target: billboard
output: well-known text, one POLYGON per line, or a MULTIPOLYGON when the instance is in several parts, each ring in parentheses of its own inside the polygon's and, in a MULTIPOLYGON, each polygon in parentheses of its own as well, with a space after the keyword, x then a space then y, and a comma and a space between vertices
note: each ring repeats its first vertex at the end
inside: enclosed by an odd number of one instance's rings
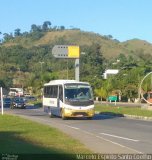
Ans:
POLYGON ((66 45, 55 45, 52 50, 52 53, 55 58, 65 58, 74 59, 78 59, 80 56, 80 50, 79 46, 69 45, 70 46, 66 45))

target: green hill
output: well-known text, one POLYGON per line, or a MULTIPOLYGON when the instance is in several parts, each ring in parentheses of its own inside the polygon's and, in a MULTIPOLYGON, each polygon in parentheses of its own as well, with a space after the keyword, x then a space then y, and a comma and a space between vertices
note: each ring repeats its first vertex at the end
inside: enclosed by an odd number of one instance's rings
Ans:
MULTIPOLYGON (((99 83, 94 81, 94 77, 99 77, 97 78, 102 79, 101 75, 103 74, 104 69, 109 67, 116 68, 120 68, 128 66, 137 66, 138 63, 144 65, 144 63, 150 64, 149 59, 150 61, 149 55, 152 55, 152 44, 142 40, 137 39, 129 40, 125 42, 120 42, 112 37, 111 35, 101 35, 91 32, 87 32, 76 29, 70 30, 65 29, 61 30, 56 30, 50 29, 46 31, 35 31, 18 35, 14 37, 7 35, 4 40, 0 45, 0 72, 1 76, 0 79, 0 83, 7 87, 12 86, 22 86, 26 88, 30 86, 34 87, 39 89, 43 83, 49 81, 50 79, 63 78, 63 79, 67 78, 67 67, 68 69, 68 78, 73 79, 74 77, 74 60, 65 60, 55 59, 52 55, 52 49, 54 45, 79 45, 81 52, 85 52, 87 54, 81 56, 81 70, 80 72, 81 76, 81 80, 86 80, 99 85, 99 83), (113 66, 114 62, 121 56, 121 62, 117 65, 113 66), (40 66, 40 61, 44 62, 43 66, 40 66)), ((145 70, 147 71, 150 70, 150 67, 145 70)))
POLYGON ((101 50, 105 58, 115 57, 122 53, 123 54, 127 55, 131 55, 135 53, 140 52, 147 54, 152 54, 152 44, 149 43, 145 41, 137 39, 130 40, 123 42, 118 42, 120 41, 107 37, 109 36, 104 36, 91 32, 86 32, 78 30, 65 30, 61 31, 50 31, 45 33, 40 39, 36 40, 32 40, 31 37, 16 37, 16 38, 2 45, 8 47, 15 45, 20 45, 26 48, 30 48, 34 46, 40 46, 56 44, 78 45, 82 46, 86 45, 89 46, 95 43, 99 43, 101 46, 101 50))
POLYGON ((152 54, 152 44, 146 41, 137 39, 131 39, 133 40, 129 40, 127 41, 122 43, 122 45, 126 48, 128 48, 126 49, 130 52, 140 52, 141 54, 141 52, 145 54, 152 54))

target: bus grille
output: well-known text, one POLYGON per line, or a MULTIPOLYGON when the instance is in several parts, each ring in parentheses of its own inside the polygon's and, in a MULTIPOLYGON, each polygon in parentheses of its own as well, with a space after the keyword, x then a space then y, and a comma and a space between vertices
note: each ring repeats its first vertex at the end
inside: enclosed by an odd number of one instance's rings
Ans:
POLYGON ((73 115, 74 116, 82 115, 83 116, 88 116, 87 113, 83 112, 74 112, 73 115))
POLYGON ((90 101, 66 101, 65 103, 69 105, 78 106, 87 106, 95 104, 94 103, 94 101, 92 100, 88 100, 90 101))

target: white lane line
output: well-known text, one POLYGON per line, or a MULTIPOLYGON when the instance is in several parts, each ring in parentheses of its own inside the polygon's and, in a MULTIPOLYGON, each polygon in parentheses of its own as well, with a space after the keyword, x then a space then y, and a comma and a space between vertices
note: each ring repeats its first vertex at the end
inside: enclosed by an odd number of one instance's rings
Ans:
POLYGON ((108 136, 117 138, 126 140, 130 141, 139 142, 139 140, 128 138, 115 135, 104 133, 100 133, 100 134, 108 136))
POLYGON ((83 132, 89 135, 94 136, 96 135, 92 133, 84 130, 80 130, 83 132))
POLYGON ((73 129, 79 130, 80 128, 75 127, 67 125, 64 126, 66 126, 73 129))
POLYGON ((118 143, 112 141, 104 138, 100 136, 96 136, 96 137, 104 140, 108 142, 112 143, 121 147, 126 148, 140 154, 143 154, 143 152, 141 152, 132 148, 122 145, 118 143))
POLYGON ((113 144, 116 145, 117 145, 123 148, 126 148, 140 154, 143 154, 143 152, 141 152, 132 148, 122 145, 116 142, 110 140, 102 137, 100 136, 98 136, 94 134, 87 131, 81 130, 83 132, 92 136, 96 136, 95 137, 103 140, 113 144))
POLYGON ((112 141, 104 138, 100 136, 94 136, 101 139, 102 139, 106 141, 114 144, 124 148, 125 146, 118 143, 112 141))

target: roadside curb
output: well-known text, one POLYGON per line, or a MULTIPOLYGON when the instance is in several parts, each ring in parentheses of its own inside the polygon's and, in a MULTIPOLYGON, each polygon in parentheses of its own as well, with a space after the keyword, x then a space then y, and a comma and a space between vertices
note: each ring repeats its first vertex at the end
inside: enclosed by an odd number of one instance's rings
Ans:
POLYGON ((143 120, 152 121, 152 117, 147 117, 134 115, 122 114, 108 113, 102 113, 97 111, 94 113, 99 114, 107 116, 118 117, 124 117, 130 119, 143 120))
POLYGON ((130 115, 124 114, 124 117, 132 119, 145 120, 152 121, 152 117, 146 117, 142 116, 130 115))

